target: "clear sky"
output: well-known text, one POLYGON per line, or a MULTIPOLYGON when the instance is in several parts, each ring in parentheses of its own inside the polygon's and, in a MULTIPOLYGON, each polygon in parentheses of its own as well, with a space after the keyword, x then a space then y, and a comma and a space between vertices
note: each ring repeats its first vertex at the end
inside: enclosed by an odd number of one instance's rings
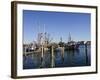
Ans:
POLYGON ((73 40, 78 41, 82 40, 86 41, 91 39, 91 30, 90 25, 91 27, 90 19, 91 21, 91 15, 88 13, 79 13, 71 12, 73 13, 69 12, 59 12, 37 11, 27 10, 23 10, 23 37, 24 43, 29 43, 33 41, 34 40, 36 41, 37 40, 37 36, 38 32, 43 32, 44 30, 44 24, 45 26, 45 31, 48 32, 53 39, 53 42, 58 42, 60 41, 60 37, 62 37, 62 41, 66 42, 68 41, 69 31, 73 40))

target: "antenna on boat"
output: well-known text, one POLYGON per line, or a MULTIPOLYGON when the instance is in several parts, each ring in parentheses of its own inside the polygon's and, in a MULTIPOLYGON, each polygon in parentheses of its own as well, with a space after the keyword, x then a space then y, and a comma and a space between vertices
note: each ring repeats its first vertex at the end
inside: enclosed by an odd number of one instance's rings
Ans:
POLYGON ((62 37, 60 37, 60 42, 62 42, 62 37))
POLYGON ((69 42, 71 42, 71 35, 69 31, 68 43, 69 42))
POLYGON ((43 27, 44 27, 44 34, 43 32, 44 36, 44 43, 46 43, 47 39, 47 35, 45 29, 45 23, 43 27))
POLYGON ((44 27, 44 34, 45 32, 45 23, 43 27, 44 27))
POLYGON ((38 34, 37 39, 39 46, 41 44, 41 40, 42 36, 40 24, 38 21, 38 34))
POLYGON ((38 33, 40 33, 40 24, 38 24, 38 33))

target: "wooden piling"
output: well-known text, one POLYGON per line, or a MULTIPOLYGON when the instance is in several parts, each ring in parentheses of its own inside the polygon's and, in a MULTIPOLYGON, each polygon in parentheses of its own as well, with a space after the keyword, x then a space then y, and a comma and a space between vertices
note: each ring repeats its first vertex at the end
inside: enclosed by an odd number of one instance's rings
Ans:
POLYGON ((25 51, 24 54, 26 58, 26 46, 25 48, 25 51))
POLYGON ((62 47, 61 50, 62 56, 63 61, 64 59, 64 47, 62 47))
POLYGON ((41 55, 41 60, 43 60, 44 49, 42 44, 42 49, 41 52, 42 50, 41 55))
POLYGON ((88 64, 88 60, 87 49, 87 44, 85 44, 85 48, 86 58, 86 66, 88 64))
POLYGON ((54 67, 55 66, 54 59, 54 47, 52 45, 51 50, 51 67, 54 67))
POLYGON ((24 52, 25 62, 27 62, 26 57, 27 57, 26 52, 26 46, 24 52))
POLYGON ((44 48, 42 44, 41 51, 41 63, 40 68, 42 68, 44 63, 43 62, 44 50, 44 48))

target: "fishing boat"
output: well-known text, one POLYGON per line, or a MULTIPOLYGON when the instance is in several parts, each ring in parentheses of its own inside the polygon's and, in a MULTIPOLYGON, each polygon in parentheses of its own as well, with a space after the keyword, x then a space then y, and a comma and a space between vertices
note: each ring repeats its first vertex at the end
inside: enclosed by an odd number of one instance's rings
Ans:
POLYGON ((65 46, 65 50, 77 50, 79 46, 77 43, 78 42, 73 41, 69 32, 69 36, 67 44, 65 46))
POLYGON ((72 42, 68 42, 65 47, 65 50, 77 50, 79 46, 77 45, 79 44, 75 44, 77 43, 70 41, 72 42))

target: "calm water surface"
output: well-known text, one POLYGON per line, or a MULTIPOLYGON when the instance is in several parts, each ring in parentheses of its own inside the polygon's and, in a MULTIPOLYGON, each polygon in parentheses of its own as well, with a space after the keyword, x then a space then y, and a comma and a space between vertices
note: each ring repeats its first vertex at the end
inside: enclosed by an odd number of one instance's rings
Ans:
POLYGON ((60 67, 68 67, 83 66, 90 66, 91 64, 91 50, 90 45, 89 47, 88 45, 86 50, 84 44, 83 46, 81 45, 78 50, 76 50, 72 51, 74 50, 67 51, 69 50, 63 52, 65 53, 62 55, 61 51, 54 52, 54 54, 53 59, 51 53, 49 52, 45 52, 42 60, 41 57, 41 53, 37 53, 39 54, 35 53, 25 56, 23 56, 23 69, 32 69, 41 68, 45 68, 60 67))

